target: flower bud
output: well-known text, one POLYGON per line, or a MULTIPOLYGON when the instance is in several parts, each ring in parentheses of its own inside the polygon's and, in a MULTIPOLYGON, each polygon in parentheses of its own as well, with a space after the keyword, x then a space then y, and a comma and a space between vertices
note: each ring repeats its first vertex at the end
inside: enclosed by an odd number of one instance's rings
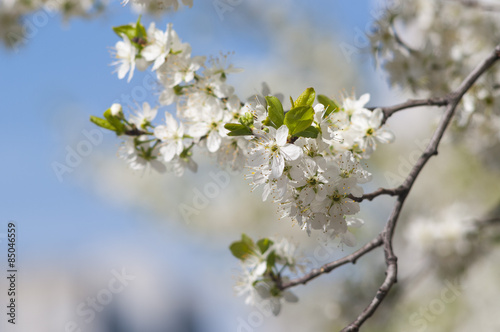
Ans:
POLYGON ((115 103, 110 107, 111 113, 114 116, 120 117, 124 114, 122 112, 122 108, 121 104, 117 103, 115 103))

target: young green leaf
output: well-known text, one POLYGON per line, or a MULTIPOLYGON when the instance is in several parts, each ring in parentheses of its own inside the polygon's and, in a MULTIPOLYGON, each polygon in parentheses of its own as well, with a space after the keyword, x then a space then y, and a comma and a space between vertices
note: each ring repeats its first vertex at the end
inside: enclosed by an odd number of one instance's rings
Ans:
POLYGON ((295 136, 302 137, 313 138, 317 138, 319 131, 316 127, 312 126, 307 127, 305 130, 295 134, 295 136))
POLYGON ((302 106, 296 107, 291 109, 285 116, 284 123, 289 129, 289 134, 294 135, 305 130, 312 124, 314 117, 314 109, 310 106, 302 106))
POLYGON ((112 131, 116 131, 115 127, 114 127, 105 119, 100 118, 95 116, 90 116, 90 121, 98 126, 112 131))
POLYGON ((224 128, 230 131, 227 136, 242 136, 251 135, 253 134, 251 129, 243 124, 228 123, 224 125, 224 128))
POLYGON ((237 242, 235 242, 230 245, 230 248, 232 255, 241 260, 244 260, 250 256, 254 254, 251 248, 245 243, 241 241, 237 242))
POLYGON ((136 23, 136 32, 135 37, 143 39, 143 38, 147 37, 147 33, 145 27, 141 24, 140 19, 141 21, 141 17, 140 15, 136 23))
POLYGON ((257 243, 257 247, 258 246, 262 254, 264 254, 273 243, 274 242, 270 240, 267 238, 262 238, 264 239, 260 239, 257 243))
POLYGON ((294 107, 305 106, 312 106, 314 102, 315 98, 315 92, 314 88, 310 87, 311 88, 308 88, 296 99, 294 107))
POLYGON ((122 37, 122 35, 126 35, 128 38, 128 39, 132 41, 136 35, 136 28, 133 26, 129 24, 130 25, 125 25, 121 26, 113 27, 113 31, 120 37, 122 37))
POLYGON ((118 135, 120 135, 124 133, 125 131, 125 126, 118 117, 112 115, 110 109, 109 109, 104 112, 104 116, 109 123, 114 127, 117 134, 118 135))
POLYGON ((250 237, 243 233, 242 236, 241 242, 246 243, 249 247, 253 249, 254 247, 255 249, 255 245, 253 241, 250 237))
POLYGON ((273 96, 268 96, 264 98, 267 100, 268 108, 268 118, 270 121, 272 126, 277 129, 283 125, 284 117, 284 113, 282 105, 279 99, 273 96))
POLYGON ((335 101, 331 99, 324 95, 318 95, 318 102, 324 105, 325 109, 325 113, 323 114, 323 118, 327 117, 329 115, 333 112, 337 112, 339 109, 339 107, 335 101))

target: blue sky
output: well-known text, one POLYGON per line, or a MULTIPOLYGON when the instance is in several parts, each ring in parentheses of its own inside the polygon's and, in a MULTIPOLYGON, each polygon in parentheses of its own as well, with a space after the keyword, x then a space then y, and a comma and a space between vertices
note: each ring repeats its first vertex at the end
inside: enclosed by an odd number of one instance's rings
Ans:
MULTIPOLYGON (((61 23, 59 17, 50 18, 47 25, 39 28, 35 36, 16 52, 1 49, 0 96, 3 124, 1 145, 5 154, 0 169, 2 174, 0 199, 3 219, 20 221, 26 243, 38 243, 46 235, 64 231, 66 239, 82 237, 86 230, 97 224, 105 227, 100 220, 108 220, 110 228, 130 221, 129 211, 117 218, 118 211, 111 210, 94 197, 80 188, 72 185, 71 181, 59 182, 51 166, 53 161, 63 162, 66 153, 68 124, 73 123, 75 129, 93 129, 92 125, 87 121, 89 115, 98 115, 125 91, 129 93, 131 85, 112 74, 110 48, 118 39, 109 27, 135 21, 137 16, 115 3, 105 16, 91 21, 75 19, 66 24, 61 23), (73 109, 64 109, 73 104, 73 109)), ((238 24, 238 11, 246 10, 243 5, 227 15, 228 19, 221 22, 211 4, 204 3, 163 18, 159 26, 171 21, 183 39, 193 44, 194 53, 215 55, 222 51, 233 51, 247 55, 251 54, 257 58, 266 51, 266 32, 257 29, 249 31, 245 23, 238 24), (208 29, 200 22, 193 24, 190 20, 191 16, 200 17, 200 13, 208 13, 203 16, 208 29)), ((369 18, 368 7, 360 3, 319 1, 309 4, 305 14, 314 16, 320 28, 328 29, 340 24, 346 41, 354 37, 354 28, 364 26, 369 18)), ((104 139, 108 145, 117 140, 108 134, 104 139)), ((57 247, 62 238, 50 242, 57 247)), ((141 73, 136 73, 136 80, 141 80, 141 73)), ((147 23, 152 18, 144 18, 147 23)))
MULTIPOLYGON (((94 243, 99 246, 121 239, 133 248, 152 254, 168 250, 180 243, 191 243, 185 233, 167 225, 158 226, 140 211, 124 206, 110 205, 95 193, 76 183, 72 173, 65 174, 63 183, 59 181, 52 167, 53 162, 64 162, 68 146, 73 147, 84 138, 80 131, 95 129, 88 119, 89 115, 99 115, 123 93, 130 93, 131 85, 112 74, 110 48, 118 41, 110 27, 136 21, 137 16, 115 2, 104 16, 94 20, 73 19, 64 25, 59 17, 51 17, 17 53, 0 48, 0 104, 3 124, 0 145, 4 155, 0 164, 0 233, 4 233, 8 220, 17 221, 19 230, 19 249, 25 268, 34 263, 55 262, 62 270, 75 268, 79 259, 90 261, 99 253, 100 248, 94 248, 87 253, 81 252, 94 243)), ((195 1, 195 6, 191 9, 168 15, 156 22, 161 27, 170 21, 183 40, 191 43, 194 54, 209 54, 216 55, 220 52, 235 51, 234 61, 237 66, 238 54, 255 57, 256 61, 267 52, 269 40, 265 28, 248 21, 248 17, 244 15, 245 5, 238 6, 221 21, 210 2, 195 1)), ((313 16, 319 30, 335 29, 342 39, 348 42, 353 40, 356 27, 363 29, 370 18, 368 1, 317 1, 308 3, 296 1, 295 14, 313 16)), ((118 141, 112 134, 104 135, 104 143, 92 148, 106 151, 114 151, 118 141)), ((185 254, 203 256, 203 248, 196 247, 185 254)), ((134 80, 139 83, 145 73, 136 73, 134 80)), ((177 257, 175 261, 182 263, 184 257, 177 257)), ((148 24, 151 18, 146 17, 142 20, 148 24)), ((364 61, 361 66, 370 66, 364 61)), ((228 256, 225 262, 232 261, 228 256)))

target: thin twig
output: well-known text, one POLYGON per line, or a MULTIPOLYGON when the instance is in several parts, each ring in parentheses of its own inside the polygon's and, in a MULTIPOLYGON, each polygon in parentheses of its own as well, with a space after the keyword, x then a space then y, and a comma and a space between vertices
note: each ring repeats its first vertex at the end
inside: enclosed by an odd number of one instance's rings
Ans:
POLYGON ((398 186, 400 187, 390 189, 384 188, 380 188, 375 191, 371 193, 365 194, 359 197, 353 196, 352 194, 347 196, 351 199, 357 202, 360 202, 364 200, 368 200, 370 201, 379 196, 382 195, 396 196, 400 194, 404 189, 402 186, 398 186))
POLYGON ((300 284, 304 284, 322 274, 328 273, 334 269, 345 264, 350 263, 355 264, 358 258, 362 257, 362 256, 383 244, 382 234, 366 244, 361 248, 349 255, 335 261, 325 264, 319 268, 313 269, 307 274, 299 278, 294 279, 287 282, 279 285, 281 290, 283 290, 300 284))

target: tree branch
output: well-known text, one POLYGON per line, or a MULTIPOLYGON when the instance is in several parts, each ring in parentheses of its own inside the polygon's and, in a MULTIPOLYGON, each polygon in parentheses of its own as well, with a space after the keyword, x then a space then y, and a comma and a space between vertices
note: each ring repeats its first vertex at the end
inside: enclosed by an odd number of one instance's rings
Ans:
POLYGON ((402 185, 402 190, 393 208, 392 212, 382 233, 384 245, 384 249, 386 264, 386 277, 381 285, 372 301, 352 323, 342 330, 342 332, 357 332, 363 323, 370 317, 371 317, 387 294, 390 289, 397 281, 397 258, 393 252, 392 243, 393 236, 398 219, 404 202, 416 179, 423 168, 428 161, 433 155, 437 155, 437 149, 446 129, 450 122, 453 116, 457 106, 463 96, 482 74, 492 66, 500 57, 500 46, 499 44, 488 58, 487 58, 473 70, 456 90, 448 95, 447 109, 440 122, 431 140, 426 149, 419 158, 402 185))
POLYGON ((328 273, 336 268, 349 263, 355 264, 358 258, 359 258, 376 248, 383 244, 382 234, 378 236, 358 250, 351 254, 335 261, 325 264, 319 268, 313 269, 307 274, 299 278, 294 279, 289 281, 285 283, 280 284, 279 287, 282 290, 301 284, 305 284, 309 281, 317 277, 322 274, 328 273))
POLYGON ((437 155, 439 145, 446 129, 451 121, 457 106, 463 96, 483 73, 489 69, 500 57, 500 45, 498 45, 489 57, 479 64, 464 80, 457 89, 443 98, 435 98, 412 100, 390 107, 382 108, 386 119, 397 111, 407 108, 427 105, 438 106, 447 106, 446 110, 427 147, 415 164, 401 186, 393 189, 381 188, 374 192, 362 196, 359 201, 366 199, 370 200, 384 194, 398 196, 395 204, 383 230, 377 237, 355 252, 343 258, 324 265, 318 269, 314 269, 309 273, 302 277, 291 280, 278 286, 281 290, 300 284, 304 284, 322 274, 327 273, 340 266, 350 263, 355 263, 357 259, 383 244, 386 266, 386 277, 370 303, 358 316, 352 323, 341 331, 346 332, 357 332, 365 321, 372 316, 391 288, 397 281, 397 258, 393 251, 392 242, 396 225, 405 200, 420 172, 432 156, 437 155))
POLYGON ((403 192, 404 188, 402 186, 398 186, 400 187, 390 189, 384 188, 380 188, 375 191, 371 193, 365 194, 360 197, 353 196, 352 194, 348 196, 351 199, 357 202, 360 202, 364 200, 368 200, 370 201, 379 196, 382 195, 396 196, 403 192))
POLYGON ((425 106, 445 106, 449 103, 449 99, 446 95, 446 97, 435 98, 419 99, 410 99, 403 103, 397 104, 393 106, 383 107, 369 107, 368 109, 373 111, 374 109, 379 108, 383 111, 384 117, 382 123, 383 125, 387 121, 390 116, 399 111, 410 108, 425 106))

